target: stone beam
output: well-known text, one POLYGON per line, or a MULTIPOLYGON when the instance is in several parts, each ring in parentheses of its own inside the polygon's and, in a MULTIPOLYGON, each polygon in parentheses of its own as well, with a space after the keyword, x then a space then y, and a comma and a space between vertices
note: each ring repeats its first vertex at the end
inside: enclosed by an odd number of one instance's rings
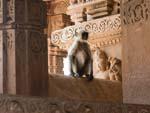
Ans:
POLYGON ((3 113, 149 113, 150 111, 150 106, 146 105, 136 105, 117 103, 113 103, 97 102, 91 101, 93 102, 81 101, 74 101, 62 100, 55 98, 56 99, 48 98, 42 98, 30 97, 14 96, 4 95, 0 95, 0 112, 3 113))
POLYGON ((74 39, 74 35, 75 31, 84 30, 90 33, 89 42, 91 44, 91 48, 106 46, 113 45, 120 42, 121 40, 121 25, 120 14, 116 14, 118 15, 114 15, 101 18, 94 20, 93 20, 72 26, 67 27, 63 29, 54 31, 51 36, 51 40, 53 44, 60 47, 61 48, 66 50, 70 45, 74 39))

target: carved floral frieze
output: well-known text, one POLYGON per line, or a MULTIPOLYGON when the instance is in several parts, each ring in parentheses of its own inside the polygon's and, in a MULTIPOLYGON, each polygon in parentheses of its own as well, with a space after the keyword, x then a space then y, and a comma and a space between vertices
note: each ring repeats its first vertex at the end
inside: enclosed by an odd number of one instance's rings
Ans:
POLYGON ((58 46, 63 49, 67 49, 73 40, 76 32, 82 30, 86 31, 90 33, 89 42, 91 45, 91 47, 95 47, 95 45, 100 46, 106 46, 115 44, 120 42, 121 26, 120 14, 116 14, 118 15, 114 15, 105 17, 90 21, 79 24, 72 26, 67 27, 63 29, 54 31, 51 36, 51 40, 53 44, 58 46), (96 39, 96 43, 95 41, 96 39), (95 43, 92 43, 93 42, 95 43))

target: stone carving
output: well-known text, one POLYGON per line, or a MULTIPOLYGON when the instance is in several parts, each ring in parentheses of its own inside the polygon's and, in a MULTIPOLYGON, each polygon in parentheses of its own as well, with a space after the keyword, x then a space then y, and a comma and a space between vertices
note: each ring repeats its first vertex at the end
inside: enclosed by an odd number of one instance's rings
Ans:
MULTIPOLYGON (((89 32, 91 34, 90 37, 94 32, 95 36, 97 34, 99 35, 98 40, 100 41, 95 42, 93 46, 91 44, 91 48, 92 47, 97 44, 101 46, 108 45, 112 45, 117 43, 120 42, 120 38, 117 38, 109 40, 108 40, 105 45, 105 42, 101 42, 99 37, 107 37, 115 35, 120 35, 121 33, 121 24, 120 15, 118 14, 119 15, 115 15, 98 19, 97 20, 87 21, 89 22, 84 22, 80 24, 68 27, 65 28, 61 30, 59 30, 52 32, 51 39, 51 40, 53 44, 58 46, 63 49, 67 49, 70 45, 68 45, 70 41, 74 39, 75 32, 78 31, 83 30, 89 32), (67 42, 68 44, 65 43, 67 42)), ((92 38, 89 37, 89 42, 93 42, 91 41, 96 40, 96 37, 92 38)))
POLYGON ((107 68, 108 64, 108 58, 105 52, 99 48, 96 48, 95 54, 96 52, 96 58, 95 58, 98 64, 97 65, 101 72, 102 71, 106 71, 108 67, 107 68))
POLYGON ((135 0, 131 0, 127 2, 126 2, 122 5, 124 10, 122 10, 123 12, 122 11, 123 16, 123 20, 124 24, 131 24, 136 23, 141 21, 145 21, 148 20, 150 12, 150 1, 146 0, 137 0, 139 1, 135 0))
POLYGON ((61 100, 57 99, 45 98, 31 98, 23 97, 0 95, 0 112, 3 113, 149 113, 150 111, 150 106, 148 105, 135 105, 116 103, 110 103, 96 102, 78 101, 61 100), (67 108, 66 106, 67 104, 67 108))
POLYGON ((7 106, 7 111, 5 112, 10 113, 25 113, 23 108, 21 104, 22 103, 17 102, 19 101, 14 100, 10 101, 10 102, 7 106))
POLYGON ((48 107, 49 109, 48 108, 48 113, 61 113, 61 109, 60 109, 59 105, 58 105, 55 103, 50 103, 48 107))
POLYGON ((31 49, 34 53, 38 53, 42 51, 43 47, 42 42, 41 44, 42 40, 41 38, 43 37, 39 36, 41 35, 33 32, 30 34, 30 39, 31 37, 30 41, 30 45, 31 49))
POLYGON ((45 1, 47 4, 47 10, 48 8, 47 12, 48 16, 52 15, 61 14, 66 14, 67 8, 68 7, 70 3, 69 4, 69 0, 59 0, 59 3, 58 0, 50 0, 52 1, 47 0, 45 1))
POLYGON ((6 0, 7 6, 7 11, 6 15, 7 19, 6 17, 6 23, 10 24, 11 23, 15 21, 14 18, 15 20, 14 8, 15 8, 14 4, 15 6, 15 1, 13 0, 6 0))
POLYGON ((50 25, 51 24, 49 28, 51 31, 51 32, 57 30, 61 29, 67 26, 71 25, 70 17, 68 15, 64 14, 59 14, 49 17, 51 18, 50 22, 51 21, 50 25))
POLYGON ((99 70, 98 74, 97 72, 95 76, 97 78, 99 78, 109 80, 113 80, 122 81, 121 72, 121 60, 118 59, 113 57, 108 57, 106 53, 102 50, 99 48, 97 48, 95 52, 96 56, 96 64, 99 70))
POLYGON ((120 60, 116 58, 110 57, 108 58, 109 66, 109 74, 110 80, 115 80, 122 81, 122 80, 121 73, 122 75, 121 66, 121 60, 120 60))
POLYGON ((57 14, 62 14, 62 13, 66 14, 67 8, 69 5, 68 1, 67 0, 63 0, 58 3, 56 3, 56 5, 54 9, 54 13, 57 14))
POLYGON ((95 113, 93 109, 93 107, 92 109, 89 105, 85 105, 83 104, 82 106, 82 103, 79 107, 79 111, 77 112, 82 113, 95 113))
POLYGON ((75 22, 75 24, 81 23, 87 21, 99 18, 113 14, 119 14, 118 11, 117 11, 120 6, 116 6, 117 2, 113 0, 70 0, 71 4, 68 8, 67 13, 67 14, 71 16, 72 23, 73 22, 75 22), (85 15, 84 17, 83 11, 86 15, 87 19, 84 19, 85 15), (83 10, 87 9, 86 10, 86 11, 83 10))
POLYGON ((14 42, 13 39, 13 32, 11 31, 7 31, 3 33, 5 34, 4 35, 6 38, 6 46, 8 49, 12 49, 13 47, 14 42))
POLYGON ((87 2, 93 1, 95 0, 70 0, 70 5, 79 4, 87 2))
POLYGON ((24 52, 26 48, 25 49, 26 45, 26 38, 25 31, 21 30, 20 31, 16 33, 16 42, 17 46, 20 50, 20 51, 24 52), (21 44, 19 43, 22 42, 21 44))

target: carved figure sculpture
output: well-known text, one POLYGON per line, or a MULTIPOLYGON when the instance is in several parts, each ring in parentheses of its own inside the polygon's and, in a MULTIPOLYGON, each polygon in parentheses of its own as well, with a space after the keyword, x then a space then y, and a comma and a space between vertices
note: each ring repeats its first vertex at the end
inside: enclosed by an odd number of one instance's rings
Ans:
POLYGON ((96 48, 95 54, 96 54, 95 58, 96 62, 96 64, 99 70, 98 73, 95 74, 95 78, 97 78, 109 80, 115 80, 122 81, 121 70, 121 60, 117 59, 118 58, 110 57, 108 58, 107 54, 102 50, 100 48, 96 48))
POLYGON ((91 52, 89 45, 87 41, 88 37, 88 33, 87 32, 83 32, 82 31, 81 36, 78 37, 70 48, 69 49, 68 54, 67 58, 68 57, 70 64, 70 71, 72 76, 77 77, 82 77, 84 75, 86 76, 88 80, 92 80, 93 78, 93 60, 91 52))
POLYGON ((100 71, 106 71, 108 67, 108 58, 105 52, 99 48, 96 48, 96 52, 95 50, 96 56, 96 60, 98 64, 97 64, 100 71))
POLYGON ((105 79, 109 80, 110 79, 109 76, 107 69, 108 71, 108 58, 105 52, 99 48, 96 48, 95 53, 95 58, 96 62, 95 62, 99 71, 97 71, 99 72, 95 74, 95 77, 98 78, 105 79))
POLYGON ((121 67, 121 60, 117 59, 118 58, 109 57, 108 60, 110 65, 109 70, 109 74, 110 80, 115 80, 122 81, 122 79, 121 72, 122 74, 121 67))

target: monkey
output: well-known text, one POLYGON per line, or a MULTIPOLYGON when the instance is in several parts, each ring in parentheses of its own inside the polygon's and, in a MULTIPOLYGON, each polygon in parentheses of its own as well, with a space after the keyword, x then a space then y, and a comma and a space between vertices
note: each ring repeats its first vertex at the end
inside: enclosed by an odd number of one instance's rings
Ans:
POLYGON ((68 57, 70 64, 70 71, 72 76, 77 77, 82 77, 84 74, 89 81, 93 79, 93 61, 92 54, 90 48, 90 47, 87 41, 88 39, 88 32, 85 32, 85 31, 80 34, 82 35, 78 37, 80 38, 75 39, 74 43, 72 45, 69 49, 67 57, 68 57))

